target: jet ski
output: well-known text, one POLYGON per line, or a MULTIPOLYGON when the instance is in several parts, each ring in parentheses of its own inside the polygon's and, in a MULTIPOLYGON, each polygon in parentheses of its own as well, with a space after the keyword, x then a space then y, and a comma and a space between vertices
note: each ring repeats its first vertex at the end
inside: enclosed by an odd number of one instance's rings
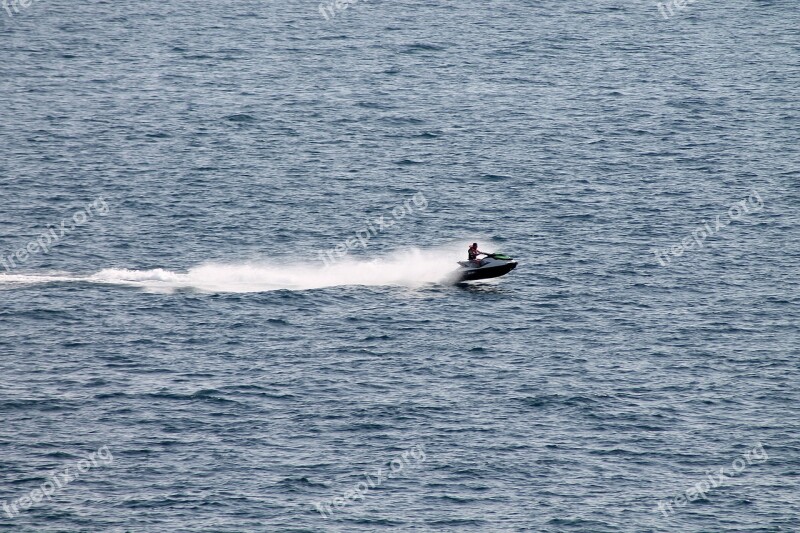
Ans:
POLYGON ((498 253, 496 254, 487 254, 487 256, 479 261, 462 261, 457 263, 461 266, 455 273, 457 282, 476 280, 498 277, 506 274, 517 267, 517 262, 507 255, 498 253))

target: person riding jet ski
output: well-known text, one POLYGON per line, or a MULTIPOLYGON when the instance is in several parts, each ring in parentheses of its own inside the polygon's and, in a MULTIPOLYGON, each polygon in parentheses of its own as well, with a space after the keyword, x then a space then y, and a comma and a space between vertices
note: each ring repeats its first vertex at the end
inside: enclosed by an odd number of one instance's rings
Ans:
POLYGON ((478 250, 478 244, 474 242, 468 250, 468 260, 473 263, 479 266, 481 261, 478 259, 478 255, 489 255, 478 250))
POLYGON ((478 250, 478 243, 473 243, 468 250, 468 261, 459 261, 460 268, 453 273, 456 282, 470 281, 498 277, 504 275, 516 268, 517 262, 507 255, 499 253, 486 253, 478 250), (486 258, 478 259, 480 255, 486 256, 486 258))

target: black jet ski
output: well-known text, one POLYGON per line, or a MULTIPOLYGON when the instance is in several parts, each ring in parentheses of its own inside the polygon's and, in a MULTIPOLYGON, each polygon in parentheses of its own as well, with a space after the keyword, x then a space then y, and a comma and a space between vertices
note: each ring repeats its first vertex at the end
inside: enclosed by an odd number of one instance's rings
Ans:
POLYGON ((457 263, 461 266, 455 273, 458 282, 484 279, 498 277, 506 274, 515 268, 518 264, 511 257, 498 253, 496 254, 489 254, 484 258, 478 261, 462 261, 457 263))

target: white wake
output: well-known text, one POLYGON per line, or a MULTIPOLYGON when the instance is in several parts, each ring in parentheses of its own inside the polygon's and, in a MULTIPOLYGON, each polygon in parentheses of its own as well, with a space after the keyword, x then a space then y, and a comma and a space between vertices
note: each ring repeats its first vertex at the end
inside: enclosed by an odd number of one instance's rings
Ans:
POLYGON ((430 284, 454 282, 453 274, 466 252, 466 246, 422 250, 414 248, 372 260, 343 259, 325 266, 319 259, 308 263, 289 262, 276 257, 274 261, 232 264, 210 263, 197 266, 185 272, 175 272, 164 269, 143 270, 121 269, 105 269, 93 275, 81 277, 62 275, 0 275, 0 286, 7 284, 21 285, 64 282, 85 282, 139 287, 148 291, 167 292, 183 289, 214 293, 238 293, 283 290, 304 290, 340 286, 395 286, 418 287, 430 284))

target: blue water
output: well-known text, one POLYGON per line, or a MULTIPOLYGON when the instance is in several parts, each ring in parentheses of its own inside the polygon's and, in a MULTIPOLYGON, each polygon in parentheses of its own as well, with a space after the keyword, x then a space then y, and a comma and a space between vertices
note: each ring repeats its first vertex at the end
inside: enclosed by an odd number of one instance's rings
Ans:
POLYGON ((11 17, 0 8, 0 140, 0 260, 0 506, 0 532, 528 531, 543 532, 800 532, 799 306, 800 206, 800 11, 795 0, 698 0, 666 20, 651 1, 359 2, 326 21, 314 1, 264 2, 65 2, 37 0, 11 17), (473 241, 520 261, 506 278, 455 286, 447 278, 473 241), (681 506, 674 498, 759 447, 760 452, 735 476, 681 506), (382 216, 395 222, 327 267, 321 257, 382 216), (38 503, 19 503, 56 473, 89 461, 85 472, 38 503), (400 471, 374 484, 375 473, 401 459, 400 471), (332 513, 320 513, 318 503, 333 502, 332 513))

